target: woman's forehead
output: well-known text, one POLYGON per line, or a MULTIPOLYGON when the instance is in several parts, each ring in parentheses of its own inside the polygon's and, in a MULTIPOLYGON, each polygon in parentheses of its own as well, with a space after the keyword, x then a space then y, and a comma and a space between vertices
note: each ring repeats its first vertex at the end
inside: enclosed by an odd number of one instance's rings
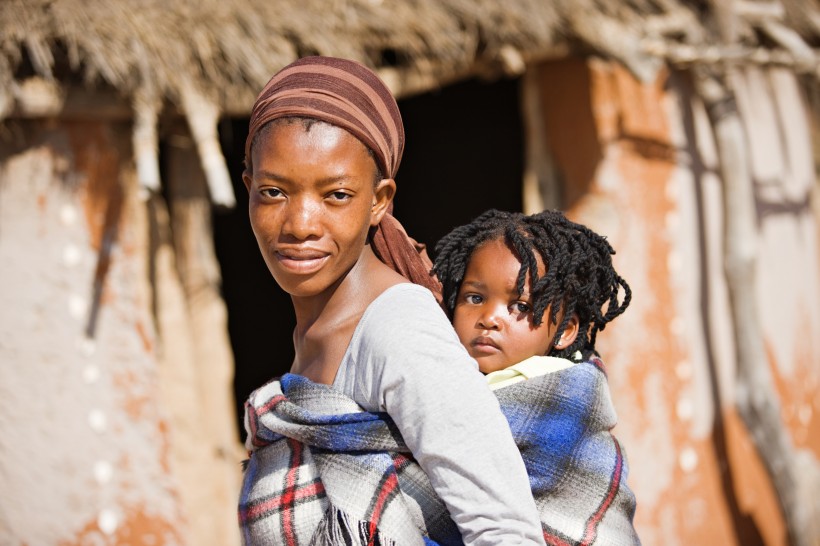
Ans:
POLYGON ((296 123, 275 123, 264 133, 260 135, 258 145, 254 151, 255 158, 261 159, 272 154, 289 156, 285 152, 293 153, 294 149, 309 149, 314 154, 323 154, 342 153, 353 158, 370 156, 367 147, 358 139, 343 128, 324 122, 316 121, 310 124, 296 123))

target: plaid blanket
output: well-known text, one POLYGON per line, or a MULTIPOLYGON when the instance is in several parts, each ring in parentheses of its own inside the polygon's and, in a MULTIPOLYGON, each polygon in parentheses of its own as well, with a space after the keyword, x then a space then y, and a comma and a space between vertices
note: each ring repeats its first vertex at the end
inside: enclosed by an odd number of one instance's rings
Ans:
POLYGON ((623 448, 611 432, 617 421, 609 390, 605 368, 600 359, 593 357, 590 361, 502 388, 495 391, 525 463, 534 497, 540 513, 545 540, 550 545, 602 545, 623 546, 641 544, 632 523, 636 507, 635 497, 626 484, 628 468, 623 448))
MULTIPOLYGON (((239 505, 239 521, 244 544, 393 545, 462 544, 460 535, 426 476, 409 452, 394 424, 385 413, 364 412, 354 401, 330 387, 289 374, 254 391, 246 404, 247 447, 251 455, 246 467, 239 505)), ((553 545, 639 545, 632 523, 636 500, 626 485, 627 466, 621 446, 609 432, 616 422, 602 363, 597 359, 495 391, 523 457, 541 516, 546 543, 553 545)))

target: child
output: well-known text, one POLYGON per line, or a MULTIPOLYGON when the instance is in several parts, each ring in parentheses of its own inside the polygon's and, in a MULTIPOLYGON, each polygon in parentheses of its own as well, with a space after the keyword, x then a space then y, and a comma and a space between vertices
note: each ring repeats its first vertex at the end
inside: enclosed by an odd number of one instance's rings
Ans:
POLYGON ((632 524, 636 501, 625 483, 627 468, 621 447, 610 432, 616 420, 609 396, 604 368, 594 347, 598 332, 628 308, 632 290, 613 268, 611 257, 614 251, 605 238, 551 210, 530 216, 491 210, 464 226, 456 228, 437 244, 434 272, 442 283, 444 306, 462 343, 477 362, 496 394, 524 459, 548 544, 567 543, 634 544, 639 542, 632 524))
POLYGON ((516 370, 549 369, 570 364, 565 359, 586 360, 595 353, 594 345, 598 332, 627 308, 631 299, 631 289, 613 268, 610 255, 615 253, 605 238, 583 226, 569 221, 558 211, 547 211, 531 216, 492 210, 483 214, 470 223, 455 229, 438 242, 434 270, 442 284, 444 303, 460 339, 485 375, 509 368, 516 370), (519 366, 526 358, 546 356, 563 359, 563 363, 550 360, 533 360, 531 365, 519 366), (507 300, 505 313, 498 313, 497 303, 507 300), (624 299, 618 303, 619 287, 624 289, 624 299))

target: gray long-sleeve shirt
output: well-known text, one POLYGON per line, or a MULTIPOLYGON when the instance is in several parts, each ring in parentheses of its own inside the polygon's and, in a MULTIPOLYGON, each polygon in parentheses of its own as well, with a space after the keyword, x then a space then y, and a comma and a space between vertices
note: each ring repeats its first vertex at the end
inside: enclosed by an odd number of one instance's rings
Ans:
POLYGON ((434 489, 447 506, 467 545, 489 545, 544 544, 538 513, 531 492, 525 468, 506 421, 476 364, 460 343, 449 321, 428 289, 409 283, 392 286, 369 305, 355 330, 333 385, 368 411, 386 411, 393 419, 414 456, 428 476, 434 489))

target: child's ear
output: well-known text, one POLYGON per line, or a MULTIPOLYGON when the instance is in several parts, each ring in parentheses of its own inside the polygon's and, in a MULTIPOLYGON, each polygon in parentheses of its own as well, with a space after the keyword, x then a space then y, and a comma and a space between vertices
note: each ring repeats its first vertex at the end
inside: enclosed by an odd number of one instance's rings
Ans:
POLYGON ((380 223, 384 215, 389 209, 396 191, 396 184, 393 179, 387 178, 379 181, 374 189, 373 200, 371 210, 371 218, 370 225, 375 226, 380 223))
POLYGON ((579 321, 577 315, 574 313, 555 345, 556 349, 561 350, 571 346, 577 337, 579 330, 579 321))

